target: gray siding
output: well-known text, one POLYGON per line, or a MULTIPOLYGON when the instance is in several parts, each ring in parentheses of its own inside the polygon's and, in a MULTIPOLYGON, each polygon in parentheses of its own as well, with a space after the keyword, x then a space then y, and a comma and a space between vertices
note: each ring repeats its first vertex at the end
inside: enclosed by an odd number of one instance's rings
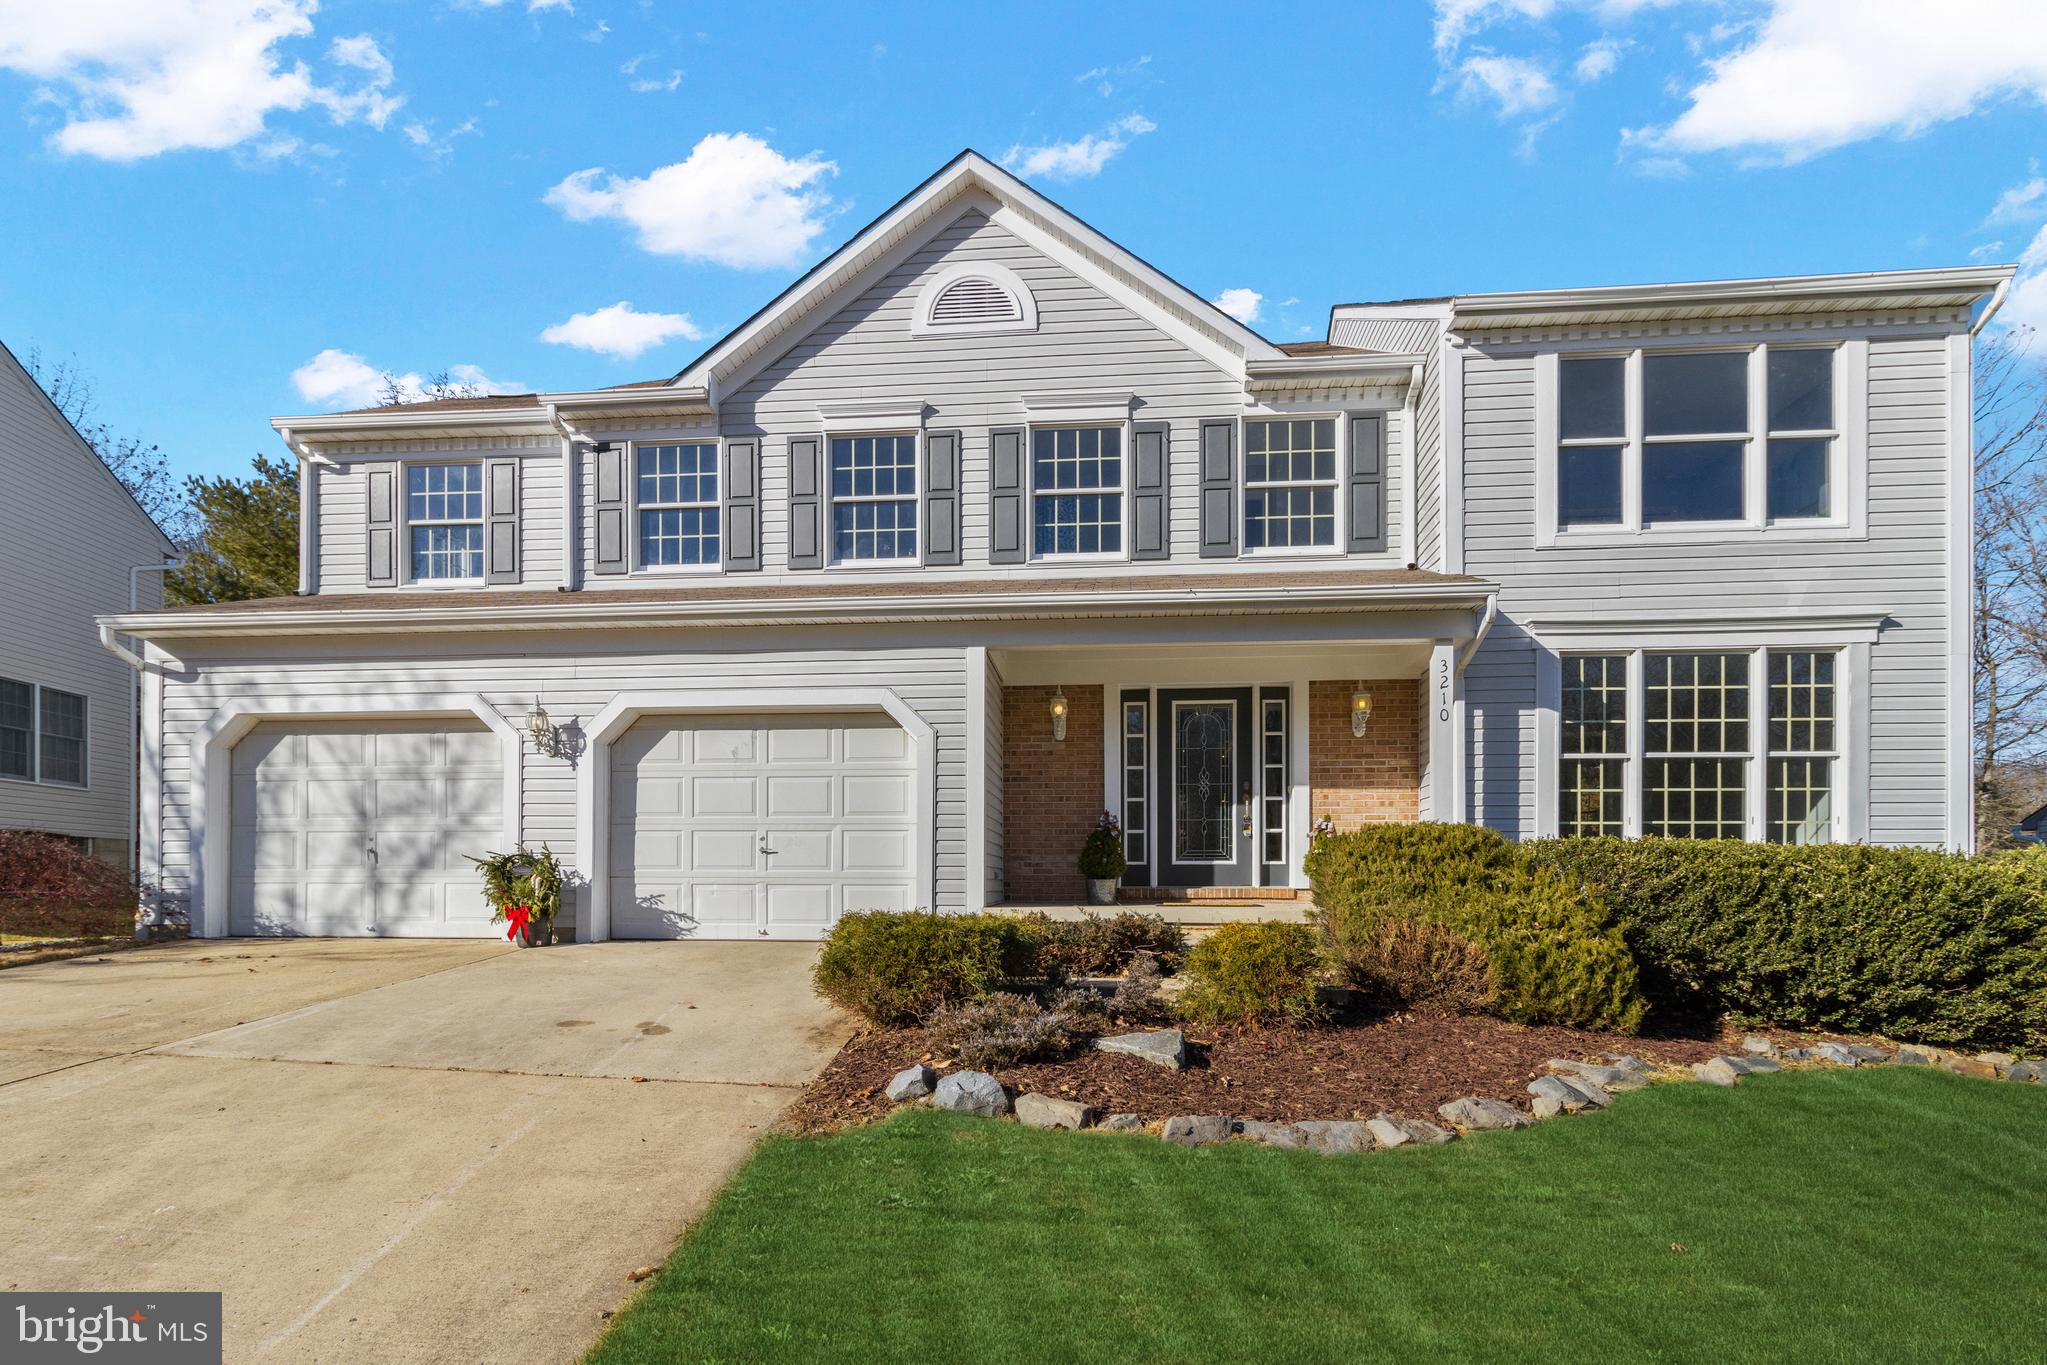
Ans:
MULTIPOLYGON (((169 547, 120 484, 47 402, 29 375, 0 347, 0 502, 0 677, 53 687, 88 698, 88 786, 81 788, 0 779, 0 828, 42 829, 79 837, 125 842, 129 837, 135 756, 131 670, 101 646, 94 616, 129 609, 130 565, 159 563, 169 547)), ((142 607, 160 606, 161 574, 145 574, 139 584, 142 607)))
POLYGON ((1516 836, 1534 832, 1535 645, 1515 623, 1548 615, 1650 617, 1671 612, 1780 613, 1798 610, 1887 613, 1892 621, 1871 650, 1868 838, 1873 842, 1935 844, 1946 836, 1947 707, 1946 532, 1949 478, 1946 337, 1896 333, 1870 342, 1867 391, 1868 517, 1866 539, 1770 539, 1659 546, 1651 536, 1623 548, 1535 548, 1534 362, 1526 350, 1474 349, 1465 361, 1464 428, 1465 571, 1499 581, 1501 622, 1465 673, 1472 816, 1516 836))
MULTIPOLYGON (((446 643, 398 643, 367 637, 335 643, 291 642, 265 647, 263 662, 248 662, 232 643, 180 651, 195 673, 189 681, 170 676, 163 684, 161 802, 163 878, 168 887, 189 895, 192 861, 191 763, 194 734, 224 704, 294 706, 359 703, 366 708, 402 705, 403 693, 482 695, 518 726, 537 696, 558 723, 588 722, 620 692, 698 688, 764 690, 816 685, 889 687, 899 694, 935 731, 937 748, 936 889, 939 908, 956 909, 964 902, 966 867, 966 674, 963 648, 940 638, 865 644, 856 632, 743 631, 686 639, 591 632, 571 640, 470 636, 452 651, 446 643)), ((577 848, 575 772, 569 762, 527 752, 523 764, 523 833, 528 844, 548 843, 574 870, 587 871, 588 851, 577 848)))
POLYGON ((1442 464, 1442 391, 1443 359, 1441 345, 1428 346, 1421 388, 1416 405, 1416 455, 1410 466, 1414 469, 1415 527, 1415 546, 1410 558, 1418 567, 1429 570, 1442 569, 1443 511, 1441 494, 1442 464))

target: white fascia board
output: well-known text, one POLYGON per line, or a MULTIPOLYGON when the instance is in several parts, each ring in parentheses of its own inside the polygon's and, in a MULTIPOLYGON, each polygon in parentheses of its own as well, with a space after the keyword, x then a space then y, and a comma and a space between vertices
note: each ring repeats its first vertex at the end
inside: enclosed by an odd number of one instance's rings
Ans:
POLYGON ((282 434, 370 439, 386 434, 401 436, 420 429, 443 428, 483 429, 524 428, 553 431, 548 412, 549 405, 574 415, 599 415, 614 409, 657 409, 691 413, 710 413, 708 398, 701 389, 672 387, 588 392, 535 393, 533 405, 479 409, 409 409, 404 405, 368 412, 274 417, 269 425, 282 434))
POLYGON ((1851 302, 1859 297, 1907 294, 1948 295, 1967 293, 1985 297, 2014 275, 2016 266, 2002 265, 1820 275, 1792 276, 1465 295, 1451 300, 1453 321, 1459 324, 1491 315, 1564 310, 1594 312, 1691 304, 1788 302, 1836 298, 1851 302))

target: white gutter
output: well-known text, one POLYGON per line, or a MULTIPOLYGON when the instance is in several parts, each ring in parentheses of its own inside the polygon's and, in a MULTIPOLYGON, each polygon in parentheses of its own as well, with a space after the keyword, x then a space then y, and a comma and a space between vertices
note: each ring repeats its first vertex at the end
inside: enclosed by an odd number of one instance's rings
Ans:
POLYGON ((299 468, 299 548, 298 591, 303 597, 314 594, 317 577, 318 502, 313 485, 316 477, 311 466, 322 464, 334 466, 335 462, 295 439, 292 427, 276 427, 284 443, 297 457, 299 468))
MULTIPOLYGON (((103 646, 130 665, 131 716, 140 717, 140 672, 149 666, 144 659, 121 643, 116 633, 103 621, 99 626, 99 635, 103 646)), ((139 796, 140 772, 138 764, 130 766, 129 777, 130 877, 131 885, 140 885, 140 825, 139 796)), ((138 564, 130 567, 130 613, 139 613, 139 576, 146 572, 170 572, 182 566, 187 556, 181 553, 154 564, 138 564)), ((147 924, 138 916, 134 934, 137 941, 147 941, 147 924)))
POLYGON ((2013 277, 2008 276, 1996 286, 1983 312, 1971 328, 1969 334, 1971 338, 1976 337, 1992 319, 2002 306, 2013 282, 2013 277))
POLYGON ((1489 635, 1497 616, 1497 594, 1488 594, 1484 602, 1483 613, 1473 638, 1460 653, 1457 662, 1457 671, 1461 674, 1489 635))
POLYGON ((1780 301, 1805 297, 1915 293, 1989 292, 2012 276, 2012 266, 1988 266, 1722 280, 1454 296, 1453 317, 1561 309, 1661 306, 1690 302, 1780 301))
POLYGON ((582 532, 578 502, 580 471, 575 449, 576 443, 596 444, 592 439, 561 416, 557 403, 548 402, 545 409, 549 422, 562 437, 563 486, 564 492, 562 590, 572 592, 579 588, 581 580, 581 542, 582 532))
POLYGON ((367 433, 421 427, 496 427, 547 424, 549 406, 596 410, 641 408, 709 410, 708 396, 701 388, 650 387, 646 388, 516 395, 531 398, 532 402, 468 409, 399 404, 366 412, 318 414, 272 418, 273 429, 330 434, 367 433))
POLYGON ((1418 362, 1412 366, 1410 379, 1403 403, 1405 426, 1406 476, 1403 482, 1402 546, 1410 566, 1418 565, 1417 539, 1419 488, 1419 454, 1418 411, 1424 373, 1424 363, 1418 362))

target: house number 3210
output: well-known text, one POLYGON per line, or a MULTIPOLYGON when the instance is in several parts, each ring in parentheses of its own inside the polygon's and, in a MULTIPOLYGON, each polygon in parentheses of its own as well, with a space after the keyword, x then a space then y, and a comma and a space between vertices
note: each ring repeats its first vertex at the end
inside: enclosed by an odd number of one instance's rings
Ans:
POLYGON ((1438 660, 1436 681, 1437 719, 1441 721, 1447 721, 1451 718, 1452 672, 1450 662, 1446 659, 1438 660))

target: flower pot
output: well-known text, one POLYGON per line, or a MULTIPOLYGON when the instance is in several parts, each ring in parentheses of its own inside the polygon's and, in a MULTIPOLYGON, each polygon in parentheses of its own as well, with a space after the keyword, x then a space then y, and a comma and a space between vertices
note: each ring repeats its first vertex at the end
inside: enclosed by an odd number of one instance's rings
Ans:
POLYGON ((1087 878, 1088 903, 1094 905, 1109 905, 1114 903, 1119 882, 1114 878, 1087 878))

